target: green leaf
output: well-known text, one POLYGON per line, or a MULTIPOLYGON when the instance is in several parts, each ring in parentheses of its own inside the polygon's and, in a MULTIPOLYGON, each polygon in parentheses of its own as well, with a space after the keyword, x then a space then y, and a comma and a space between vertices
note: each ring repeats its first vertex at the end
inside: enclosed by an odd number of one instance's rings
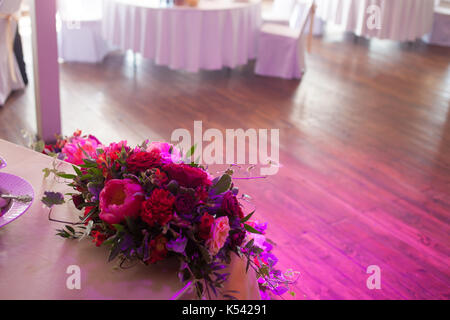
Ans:
POLYGON ((244 224, 244 227, 248 232, 258 234, 262 234, 262 233, 251 226, 247 224, 244 224))
POLYGON ((78 176, 72 174, 68 174, 63 172, 58 172, 55 174, 59 177, 66 179, 74 179, 78 176))
POLYGON ((82 172, 77 166, 73 165, 72 166, 74 170, 77 174, 78 176, 82 176, 83 174, 82 172))
POLYGON ((197 146, 197 144, 196 144, 192 146, 191 147, 186 154, 186 158, 187 158, 191 157, 194 153, 197 146))
POLYGON ((45 146, 45 142, 42 140, 40 140, 36 142, 33 146, 34 151, 36 151, 40 153, 42 153, 44 150, 45 146))
POLYGON ((243 223, 247 222, 252 216, 255 212, 255 210, 249 214, 243 218, 242 218, 240 222, 243 223))
POLYGON ((245 246, 245 248, 249 249, 253 246, 254 242, 254 239, 251 239, 245 246))
POLYGON ((217 182, 213 187, 215 194, 220 194, 225 192, 230 189, 232 181, 232 180, 231 176, 227 174, 223 174, 217 182))
POLYGON ((120 252, 121 252, 120 247, 117 243, 111 248, 110 254, 108 258, 108 262, 110 262, 115 259, 120 252))
POLYGON ((93 178, 93 175, 91 174, 85 174, 87 175, 83 175, 81 178, 81 180, 87 180, 93 178))
POLYGON ((66 225, 65 228, 71 232, 73 234, 75 234, 75 232, 74 228, 68 225, 66 225))
POLYGON ((250 259, 247 260, 246 268, 246 272, 247 274, 250 264, 250 259))
POLYGON ((92 215, 96 213, 97 209, 95 206, 94 208, 92 208, 89 212, 83 219, 81 222, 84 223, 86 223, 87 220, 92 217, 92 215))
POLYGON ((212 262, 212 257, 208 250, 203 246, 202 245, 198 245, 198 249, 199 248, 202 255, 205 260, 206 263, 208 264, 212 262))
POLYGON ((120 224, 112 224, 112 225, 119 233, 124 231, 124 226, 120 224))
POLYGON ((89 173, 95 176, 95 175, 98 176, 103 176, 103 172, 100 169, 96 168, 91 168, 87 171, 89 171, 89 173))
POLYGON ((86 168, 96 168, 97 166, 97 165, 96 161, 88 159, 83 159, 84 164, 80 165, 79 166, 79 167, 86 168))
POLYGON ((44 173, 44 179, 48 177, 49 176, 51 172, 49 168, 46 168, 42 170, 44 173))

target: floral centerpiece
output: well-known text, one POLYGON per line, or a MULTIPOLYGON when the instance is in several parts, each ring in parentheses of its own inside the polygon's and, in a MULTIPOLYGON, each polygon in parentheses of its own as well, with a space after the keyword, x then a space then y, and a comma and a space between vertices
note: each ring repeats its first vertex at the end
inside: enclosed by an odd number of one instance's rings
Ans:
POLYGON ((63 238, 77 238, 90 237, 97 246, 110 246, 109 262, 117 258, 121 265, 125 262, 138 260, 145 264, 151 264, 173 257, 179 261, 179 279, 184 283, 190 282, 194 287, 199 298, 212 298, 221 295, 226 298, 233 298, 233 293, 222 291, 228 275, 221 271, 230 263, 232 254, 246 260, 246 269, 255 269, 263 298, 268 298, 268 293, 284 294, 295 280, 295 273, 290 271, 284 273, 275 268, 278 259, 271 253, 273 243, 264 236, 267 225, 252 219, 254 212, 246 214, 240 203, 239 192, 233 183, 232 170, 228 170, 219 177, 214 178, 202 167, 188 160, 194 148, 184 154, 169 143, 147 142, 132 148, 125 141, 103 145, 93 136, 83 136, 79 130, 70 137, 60 137, 55 145, 40 145, 40 151, 71 163, 75 173, 60 172, 56 167, 43 169, 46 177, 52 173, 63 179, 75 191, 64 195, 50 191, 45 192, 42 202, 51 208, 70 200, 82 213, 78 222, 68 223, 56 233, 63 238))

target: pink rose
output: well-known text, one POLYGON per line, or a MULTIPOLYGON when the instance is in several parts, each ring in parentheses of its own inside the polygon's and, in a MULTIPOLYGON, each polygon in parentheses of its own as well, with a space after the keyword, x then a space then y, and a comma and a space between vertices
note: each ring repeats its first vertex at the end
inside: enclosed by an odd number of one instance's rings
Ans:
POLYGON ((125 220, 126 217, 130 217, 134 218, 139 217, 141 205, 144 199, 143 190, 141 186, 130 179, 112 179, 107 182, 104 187, 99 196, 101 213, 100 211, 99 217, 104 221, 110 224, 117 224, 125 220))
POLYGON ((89 138, 84 138, 78 137, 74 138, 69 142, 66 143, 62 149, 62 153, 66 155, 66 161, 73 164, 78 165, 83 164, 83 159, 87 159, 87 155, 91 158, 96 158, 96 149, 101 146, 98 140, 92 136, 87 137, 89 138))
POLYGON ((230 231, 229 220, 227 216, 221 216, 223 217, 216 218, 213 225, 212 230, 212 235, 210 239, 206 243, 210 252, 213 256, 217 255, 217 254, 224 245, 228 237, 229 231, 230 231))
POLYGON ((151 142, 148 146, 146 152, 150 152, 154 150, 158 150, 160 152, 162 159, 164 163, 177 163, 181 162, 182 159, 182 155, 179 149, 171 144, 163 142, 151 142))

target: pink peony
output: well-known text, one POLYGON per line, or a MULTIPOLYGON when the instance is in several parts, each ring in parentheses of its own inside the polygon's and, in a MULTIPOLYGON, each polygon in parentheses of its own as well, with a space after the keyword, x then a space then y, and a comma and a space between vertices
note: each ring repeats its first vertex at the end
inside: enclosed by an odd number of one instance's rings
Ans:
POLYGON ((83 164, 83 159, 89 158, 96 158, 96 149, 101 146, 98 140, 92 136, 87 137, 89 138, 74 137, 71 141, 66 143, 62 149, 62 153, 66 155, 66 159, 65 160, 73 164, 78 165, 83 164))
POLYGON ((230 231, 229 220, 227 216, 221 216, 223 217, 216 218, 213 225, 212 230, 212 235, 210 239, 206 243, 210 252, 213 256, 217 255, 217 254, 224 245, 228 237, 229 231, 230 231))
POLYGON ((177 163, 181 162, 182 158, 182 155, 179 149, 171 144, 163 142, 153 142, 148 145, 146 152, 150 152, 154 150, 159 150, 161 156, 164 163, 177 163))
POLYGON ((143 190, 141 186, 130 179, 113 179, 108 181, 103 189, 100 193, 100 212, 99 217, 104 221, 110 224, 117 224, 125 220, 126 217, 130 217, 135 218, 139 216, 141 205, 144 199, 143 190))

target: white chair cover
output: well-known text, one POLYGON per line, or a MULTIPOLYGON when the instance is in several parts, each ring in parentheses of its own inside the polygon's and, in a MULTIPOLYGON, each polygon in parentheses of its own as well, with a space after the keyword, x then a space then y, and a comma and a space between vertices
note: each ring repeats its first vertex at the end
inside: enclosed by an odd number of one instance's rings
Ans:
POLYGON ((13 52, 13 43, 17 27, 18 17, 18 12, 20 8, 21 2, 20 0, 4 0, 0 2, 0 105, 4 105, 8 97, 12 91, 22 89, 25 87, 16 58, 13 52))
POLYGON ((441 5, 436 8, 434 14, 434 18, 433 25, 431 33, 424 37, 424 41, 431 44, 442 46, 450 46, 450 6, 445 6, 441 5))
POLYGON ((304 34, 305 28, 310 16, 312 7, 311 1, 303 11, 300 3, 296 4, 293 18, 290 22, 290 27, 278 24, 264 24, 261 31, 257 60, 255 68, 255 73, 259 75, 277 77, 289 79, 295 78, 300 79, 305 69, 305 47, 304 34))
POLYGON ((317 4, 317 16, 324 20, 342 27, 346 30, 354 33, 359 36, 370 38, 388 39, 398 41, 413 41, 430 32, 433 19, 433 12, 435 0, 316 0, 317 4), (370 5, 375 5, 380 8, 381 24, 381 29, 373 28, 369 29, 366 23, 369 15, 366 10, 370 5))
MULTIPOLYGON (((311 1, 303 0, 274 0, 271 10, 268 12, 263 12, 262 18, 264 23, 274 23, 286 25, 289 25, 290 20, 296 3, 300 3, 303 10, 306 10, 307 4, 311 1)), ((314 17, 313 31, 313 35, 322 36, 325 25, 325 21, 318 17, 314 17)), ((312 21, 308 21, 306 26, 306 30, 309 30, 309 25, 312 21)))
POLYGON ((58 0, 58 9, 59 17, 61 22, 58 34, 58 43, 59 57, 65 61, 78 62, 86 62, 93 63, 102 61, 104 57, 108 52, 109 48, 102 36, 102 18, 103 0, 58 0))

